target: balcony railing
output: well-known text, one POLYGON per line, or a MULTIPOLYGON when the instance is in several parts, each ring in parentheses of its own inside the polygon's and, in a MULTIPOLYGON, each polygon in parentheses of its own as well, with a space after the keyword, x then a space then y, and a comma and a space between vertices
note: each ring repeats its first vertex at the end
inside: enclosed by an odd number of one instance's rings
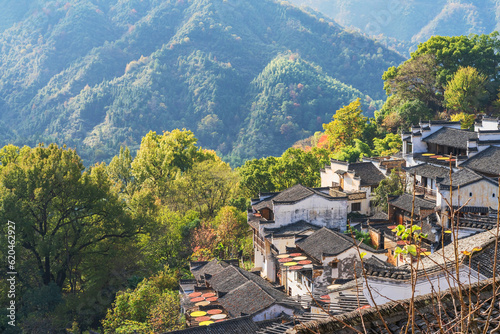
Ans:
POLYGON ((423 193, 424 197, 426 197, 434 199, 436 198, 437 194, 436 190, 427 188, 422 186, 415 186, 415 190, 417 195, 422 195, 423 193))

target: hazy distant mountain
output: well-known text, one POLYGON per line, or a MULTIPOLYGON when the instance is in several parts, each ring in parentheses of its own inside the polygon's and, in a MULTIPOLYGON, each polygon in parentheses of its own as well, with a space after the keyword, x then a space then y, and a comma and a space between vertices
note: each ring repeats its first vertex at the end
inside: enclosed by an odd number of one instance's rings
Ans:
POLYGON ((35 144, 39 141, 65 143, 78 149, 88 162, 105 159, 117 153, 120 145, 129 145, 133 149, 138 147, 141 137, 150 130, 161 131, 184 127, 193 130, 203 146, 214 149, 232 161, 281 153, 295 141, 321 129, 321 124, 330 120, 335 110, 358 97, 362 97, 368 114, 373 111, 373 100, 384 98, 381 75, 390 66, 400 63, 404 58, 357 33, 346 32, 336 24, 306 13, 294 7, 267 0, 73 0, 67 1, 0 1, 9 10, 1 12, 3 30, 0 35, 0 143, 35 144))
POLYGON ((355 27, 372 36, 382 35, 405 42, 415 48, 416 44, 423 42, 433 35, 462 35, 490 33, 500 28, 500 2, 496 0, 465 0, 461 1, 453 0, 398 0, 394 1, 382 0, 289 0, 293 4, 309 6, 332 18, 337 22, 346 27, 355 27))

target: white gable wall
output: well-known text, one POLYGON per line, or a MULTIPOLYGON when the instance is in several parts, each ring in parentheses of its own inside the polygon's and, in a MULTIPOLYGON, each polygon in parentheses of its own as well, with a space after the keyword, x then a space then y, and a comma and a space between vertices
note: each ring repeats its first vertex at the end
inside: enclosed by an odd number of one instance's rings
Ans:
POLYGON ((321 182, 321 187, 331 187, 333 182, 337 182, 338 184, 338 176, 333 170, 329 168, 325 168, 325 170, 320 172, 321 182))
POLYGON ((278 318, 281 314, 282 313, 289 314, 287 315, 293 316, 293 310, 291 309, 278 304, 274 304, 259 313, 258 313, 253 316, 252 319, 254 322, 272 319, 278 318))
MULTIPOLYGON (((477 182, 453 190, 453 205, 455 206, 462 205, 484 207, 491 207, 496 209, 498 205, 498 187, 492 183, 485 180, 481 180, 477 182)), ((441 210, 446 210, 448 207, 446 202, 443 198, 449 199, 449 186, 441 186, 436 199, 437 206, 441 207, 441 210)))
POLYGON ((274 204, 274 210, 275 224, 271 227, 280 227, 302 220, 321 227, 337 228, 342 231, 346 231, 347 217, 347 199, 329 200, 319 195, 315 194, 301 201, 291 204, 274 204))
POLYGON ((295 236, 291 235, 293 236, 288 237, 284 237, 272 238, 272 243, 278 250, 278 254, 286 253, 286 247, 290 247, 291 248, 295 247, 295 236))
MULTIPOLYGON (((384 304, 390 301, 397 300, 407 299, 412 297, 411 281, 407 281, 387 279, 381 279, 374 277, 369 277, 364 283, 363 293, 369 302, 371 306, 384 304), (373 301, 367 287, 368 285, 373 296, 373 301)), ((449 276, 456 277, 456 271, 451 269, 449 274, 442 273, 431 277, 423 277, 418 279, 415 288, 415 297, 434 292, 441 292, 451 287, 450 284, 455 288, 455 281, 449 279, 449 276)), ((478 275, 476 271, 463 265, 460 270, 460 281, 463 284, 472 284, 487 278, 482 275, 478 275)))

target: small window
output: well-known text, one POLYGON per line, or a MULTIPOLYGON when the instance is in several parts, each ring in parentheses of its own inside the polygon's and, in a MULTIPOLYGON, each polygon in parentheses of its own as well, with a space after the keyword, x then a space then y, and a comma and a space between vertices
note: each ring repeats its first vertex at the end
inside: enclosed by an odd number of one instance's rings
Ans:
POLYGON ((470 191, 469 196, 472 197, 472 192, 471 193, 470 191))
POLYGON ((361 203, 352 203, 351 206, 351 211, 361 211, 361 203))

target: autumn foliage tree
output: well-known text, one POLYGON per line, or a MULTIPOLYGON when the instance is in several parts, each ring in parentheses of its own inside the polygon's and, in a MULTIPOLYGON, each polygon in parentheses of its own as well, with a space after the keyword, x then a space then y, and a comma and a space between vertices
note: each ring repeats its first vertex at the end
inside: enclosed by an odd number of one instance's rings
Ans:
POLYGON ((242 251, 240 245, 244 244, 242 240, 250 237, 249 232, 246 215, 245 213, 238 212, 237 208, 228 206, 221 209, 214 222, 217 244, 217 248, 220 258, 224 259, 233 258, 237 258, 239 251, 242 251))
POLYGON ((468 66, 469 67, 460 67, 451 80, 448 83, 444 95, 447 108, 451 109, 459 113, 461 112, 469 114, 473 113, 477 114, 481 106, 484 105, 488 97, 488 93, 485 87, 487 81, 487 77, 479 72, 476 68, 468 66))
POLYGON ((354 146, 354 140, 360 138, 367 123, 367 118, 362 115, 361 103, 359 97, 358 99, 338 110, 333 117, 333 121, 327 124, 323 124, 323 127, 328 138, 329 144, 329 148, 333 151, 337 151, 347 146, 354 146))

